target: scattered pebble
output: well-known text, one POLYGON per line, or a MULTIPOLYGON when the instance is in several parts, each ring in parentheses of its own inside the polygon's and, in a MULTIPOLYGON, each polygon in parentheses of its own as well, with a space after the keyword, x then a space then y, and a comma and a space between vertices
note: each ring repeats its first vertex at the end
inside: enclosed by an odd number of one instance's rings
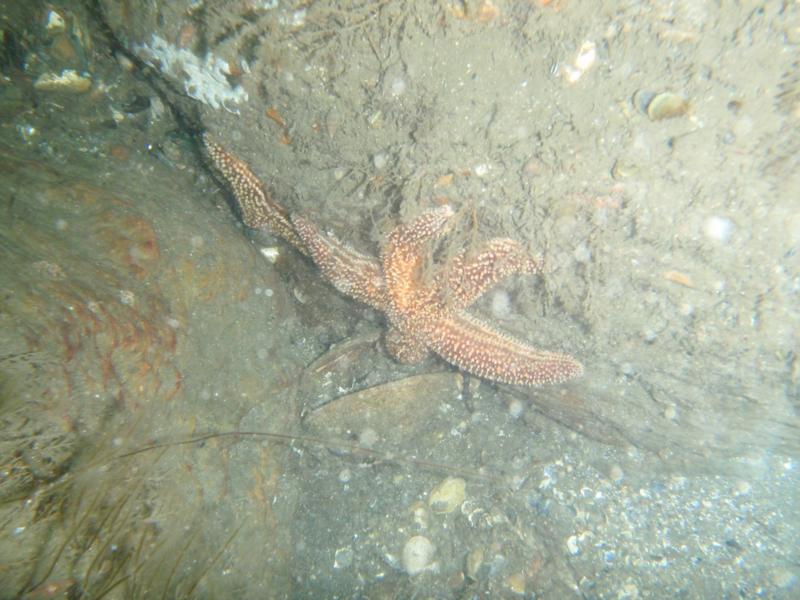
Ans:
POLYGON ((485 163, 481 163, 474 167, 474 171, 475 175, 482 178, 488 174, 489 170, 489 165, 485 163))
POLYGON ((305 9, 301 9, 295 11, 292 15, 291 21, 291 25, 298 28, 304 26, 307 12, 305 9))
POLYGON ((447 514, 456 510, 465 501, 465 480, 460 478, 454 478, 448 477, 433 489, 429 497, 428 503, 434 513, 441 514, 447 514))
POLYGON ((731 237, 734 227, 734 226, 731 220, 727 218, 718 216, 711 216, 704 223, 703 230, 705 235, 709 238, 719 243, 727 243, 731 237))
POLYGON ((398 97, 402 95, 406 90, 406 83, 404 79, 397 77, 392 82, 390 87, 391 95, 394 97, 398 97))
POLYGON ((380 440, 380 436, 376 430, 372 428, 368 427, 362 430, 358 436, 358 441, 359 445, 368 448, 372 447, 380 440))
POLYGON ((694 288, 695 287, 690 277, 684 273, 676 270, 669 270, 664 273, 663 277, 667 280, 682 286, 690 288, 694 288))
POLYGON ((353 549, 349 546, 345 546, 337 549, 334 556, 334 569, 344 569, 349 567, 353 564, 354 554, 353 549))
POLYGON ((295 298, 300 304, 304 305, 308 304, 309 300, 310 300, 307 294, 305 293, 297 287, 294 287, 292 291, 295 298))
POLYGON ((135 304, 135 295, 132 291, 128 290, 120 290, 119 292, 120 302, 125 305, 131 306, 135 304))
POLYGON ((424 530, 428 528, 430 523, 430 511, 427 505, 422 502, 417 502, 412 507, 413 518, 415 523, 420 529, 424 530))
POLYGON ((798 581, 798 576, 791 571, 785 568, 777 568, 772 571, 771 576, 772 581, 779 589, 788 590, 796 585, 798 581))
POLYGON ((352 471, 348 468, 343 468, 339 473, 338 478, 341 483, 349 483, 352 478, 352 471))
POLYGON ((473 580, 477 580, 479 571, 484 562, 484 553, 482 549, 476 548, 467 555, 465 573, 467 577, 473 580))
POLYGON ((505 580, 505 585, 513 594, 524 595, 526 590, 526 583, 524 574, 520 572, 507 576, 505 580))
POLYGON ((571 535, 567 540, 566 545, 568 550, 571 555, 576 555, 580 553, 580 547, 578 543, 577 535, 571 535))
POLYGON ((627 377, 631 377, 635 375, 637 371, 634 365, 628 362, 625 362, 620 365, 620 370, 623 375, 627 377))
POLYGON ((508 408, 509 416, 513 419, 517 419, 521 417, 524 411, 524 403, 517 398, 510 400, 508 408))
POLYGON ((637 586, 633 583, 630 582, 623 585, 618 594, 617 597, 618 600, 636 600, 639 596, 639 591, 637 586))
POLYGON ((50 10, 47 15, 46 29, 50 32, 60 32, 65 30, 65 22, 62 16, 57 12, 53 10, 50 10))
POLYGON ((402 558, 402 564, 405 571, 411 576, 415 576, 429 569, 433 566, 431 561, 435 552, 435 547, 429 539, 423 536, 414 536, 407 541, 403 549, 402 558))
POLYGON ((574 249, 573 256, 576 262, 585 264, 590 262, 591 258, 591 252, 585 243, 581 243, 574 249))
POLYGON ((749 494, 751 490, 751 484, 744 480, 740 480, 735 483, 734 490, 734 494, 737 496, 749 494))
POLYGON ((375 169, 380 170, 384 169, 388 162, 388 158, 386 152, 379 152, 374 154, 372 159, 375 169))
POLYGON ((279 248, 275 247, 260 247, 260 252, 270 263, 275 264, 280 255, 279 248))
POLYGON ((507 319, 511 313, 511 300, 509 294, 505 290, 499 289, 493 292, 491 300, 491 312, 494 317, 500 319, 507 319))

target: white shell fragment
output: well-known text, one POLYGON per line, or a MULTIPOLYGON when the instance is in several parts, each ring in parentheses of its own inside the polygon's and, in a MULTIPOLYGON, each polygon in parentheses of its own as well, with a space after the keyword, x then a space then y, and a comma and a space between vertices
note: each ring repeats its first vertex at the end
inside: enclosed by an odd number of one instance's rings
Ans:
POLYGON ((712 216, 707 218, 703 225, 704 234, 710 239, 721 244, 727 243, 730 239, 733 232, 734 226, 731 220, 725 217, 717 216, 712 216))
POLYGON ((569 83, 575 83, 581 78, 583 74, 593 66, 597 58, 597 48, 594 42, 588 40, 583 42, 578 51, 572 65, 564 67, 564 76, 569 83))
POLYGON ((89 91, 92 86, 92 79, 86 75, 78 74, 74 69, 64 69, 61 74, 49 73, 45 73, 39 76, 33 84, 35 89, 42 91, 54 92, 61 91, 75 93, 83 93, 89 91))
POLYGON ((270 263, 275 264, 280 256, 280 252, 279 248, 275 247, 260 247, 260 252, 270 263))

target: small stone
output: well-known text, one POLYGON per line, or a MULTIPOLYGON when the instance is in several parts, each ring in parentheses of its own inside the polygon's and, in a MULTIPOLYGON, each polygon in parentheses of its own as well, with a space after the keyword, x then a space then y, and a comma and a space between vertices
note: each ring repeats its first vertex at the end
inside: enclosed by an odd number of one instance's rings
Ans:
POLYGON ((353 562, 354 554, 353 550, 350 546, 346 546, 337 549, 335 552, 334 561, 334 569, 344 569, 350 567, 353 562))
POLYGON ((260 247, 260 252, 270 263, 275 264, 278 259, 280 255, 280 250, 276 247, 260 247))
POLYGON ((429 527, 430 519, 430 509, 422 502, 416 502, 412 507, 413 518, 415 523, 422 531, 429 527))
POLYGON ((624 473, 621 467, 615 464, 610 469, 609 473, 609 477, 613 482, 617 483, 621 481, 624 477, 624 473))
POLYGON ((510 417, 515 420, 520 418, 524 412, 524 403, 518 399, 513 399, 509 402, 508 411, 510 417))
POLYGON ((797 584, 798 580, 798 575, 786 568, 776 568, 771 573, 771 578, 774 585, 783 590, 789 590, 797 584))
POLYGON ((735 483, 734 489, 734 493, 736 496, 747 495, 751 490, 751 484, 744 480, 740 480, 735 483))
POLYGON ((619 592, 617 596, 618 600, 636 600, 639 596, 639 591, 637 586, 633 583, 630 582, 623 585, 619 592))
POLYGON ((513 594, 524 595, 526 590, 526 583, 524 574, 520 572, 509 575, 505 580, 505 585, 513 594))
POLYGON ((467 577, 473 580, 477 580, 479 571, 484 562, 484 553, 482 549, 476 548, 467 555, 465 573, 467 577))
POLYGON ((637 372, 636 368, 633 364, 628 362, 625 362, 620 365, 620 372, 626 377, 633 377, 637 372))
POLYGON ((310 300, 307 294, 301 290, 297 287, 294 287, 292 291, 295 298, 300 304, 307 305, 310 300))
POLYGON ((491 300, 491 309, 493 317, 500 319, 508 319, 511 315, 512 310, 511 299, 507 291, 500 289, 493 292, 491 300))
POLYGON ((135 295, 132 291, 128 290, 120 290, 119 292, 120 302, 125 305, 130 306, 134 305, 136 300, 135 295))
POLYGON ((460 478, 452 478, 448 477, 433 489, 429 498, 428 503, 434 513, 441 514, 447 514, 456 510, 465 501, 465 480, 460 478))
POLYGON ((360 446, 367 448, 371 448, 380 441, 380 436, 376 430, 370 427, 367 427, 362 430, 358 436, 358 441, 360 446))
POLYGON ((381 170, 386 167, 388 162, 388 158, 385 152, 377 152, 373 157, 373 164, 376 170, 381 170))
POLYGON ((723 244, 728 242, 733 232, 734 226, 731 220, 727 218, 718 216, 712 216, 707 219, 704 224, 703 227, 704 232, 707 237, 719 243, 723 244))
POLYGON ((402 95, 406 90, 406 83, 404 79, 398 77, 393 80, 390 87, 390 92, 393 97, 398 97, 402 95))
POLYGON ((47 31, 52 32, 61 32, 65 30, 66 25, 63 17, 59 13, 54 10, 50 10, 47 15, 46 27, 47 31))
POLYGON ((571 555, 578 555, 580 552, 580 547, 578 543, 578 539, 576 535, 571 535, 567 540, 566 545, 568 550, 571 555))
POLYGON ((412 577, 417 575, 433 567, 431 561, 435 552, 435 547, 429 539, 423 536, 414 536, 407 541, 403 549, 402 558, 402 564, 405 571, 412 577))
POLYGON ((585 264, 590 262, 591 258, 591 252, 587 246, 583 242, 577 246, 573 252, 573 256, 576 262, 585 264))

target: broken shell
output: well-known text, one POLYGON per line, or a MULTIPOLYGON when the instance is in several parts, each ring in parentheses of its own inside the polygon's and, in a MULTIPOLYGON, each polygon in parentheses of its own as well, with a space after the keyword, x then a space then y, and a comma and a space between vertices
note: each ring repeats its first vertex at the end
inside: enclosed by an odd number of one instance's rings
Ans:
POLYGON ((653 121, 677 117, 685 114, 688 108, 687 102, 681 97, 670 92, 665 92, 654 96, 647 106, 647 115, 653 121))
POLYGON ((644 114, 647 114, 647 107, 656 95, 655 93, 645 90, 639 90, 632 96, 632 103, 635 109, 644 114))
POLYGON ((655 93, 644 90, 639 90, 633 95, 632 102, 633 106, 640 112, 645 114, 653 121, 661 120, 680 116, 686 113, 688 109, 688 104, 684 98, 674 93, 670 92, 655 93))
POLYGON ((613 179, 620 181, 635 176, 638 172, 637 166, 633 163, 620 159, 615 162, 612 168, 611 173, 613 179))
POLYGON ((83 93, 89 91, 92 86, 92 79, 87 75, 79 75, 76 70, 66 69, 60 75, 53 73, 45 73, 39 76, 33 84, 35 89, 48 92, 60 92, 83 93))

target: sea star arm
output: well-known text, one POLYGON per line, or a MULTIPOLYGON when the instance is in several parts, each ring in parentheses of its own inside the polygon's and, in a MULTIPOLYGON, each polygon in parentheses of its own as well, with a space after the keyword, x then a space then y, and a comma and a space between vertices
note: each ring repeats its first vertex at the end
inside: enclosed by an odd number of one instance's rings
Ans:
POLYGON ((432 210, 426 211, 409 223, 399 225, 391 232, 387 243, 382 250, 382 258, 383 273, 389 293, 390 309, 389 314, 390 320, 398 320, 408 316, 421 313, 426 307, 421 305, 429 302, 429 296, 421 287, 419 270, 422 262, 422 247, 424 243, 441 235, 447 223, 454 213, 449 204, 432 210))
POLYGON ((542 271, 542 260, 530 255, 526 248, 517 241, 505 238, 497 238, 489 241, 481 252, 467 261, 466 253, 459 254, 442 276, 438 286, 446 291, 448 302, 456 309, 465 308, 471 305, 489 289, 504 279, 516 273, 538 273, 542 271))
POLYGON ((311 222, 295 213, 291 218, 291 222, 297 234, 301 239, 311 258, 328 281, 342 293, 382 311, 387 311, 388 300, 386 288, 378 261, 355 251, 332 236, 322 234, 311 222))
POLYGON ((535 385, 559 383, 582 374, 583 366, 574 358, 566 354, 539 350, 522 341, 500 332, 463 311, 454 311, 426 327, 424 338, 427 347, 447 361, 472 374, 502 383, 525 385, 535 385))
POLYGON ((267 228, 290 243, 305 255, 309 253, 293 227, 287 210, 272 199, 268 190, 245 162, 230 153, 219 144, 210 139, 208 135, 204 135, 202 139, 210 160, 229 185, 240 210, 245 225, 252 228, 267 228))
POLYGON ((388 353, 398 362, 410 364, 419 363, 429 355, 429 351, 425 344, 415 336, 407 333, 403 333, 400 329, 390 326, 384 338, 385 347, 388 353))

